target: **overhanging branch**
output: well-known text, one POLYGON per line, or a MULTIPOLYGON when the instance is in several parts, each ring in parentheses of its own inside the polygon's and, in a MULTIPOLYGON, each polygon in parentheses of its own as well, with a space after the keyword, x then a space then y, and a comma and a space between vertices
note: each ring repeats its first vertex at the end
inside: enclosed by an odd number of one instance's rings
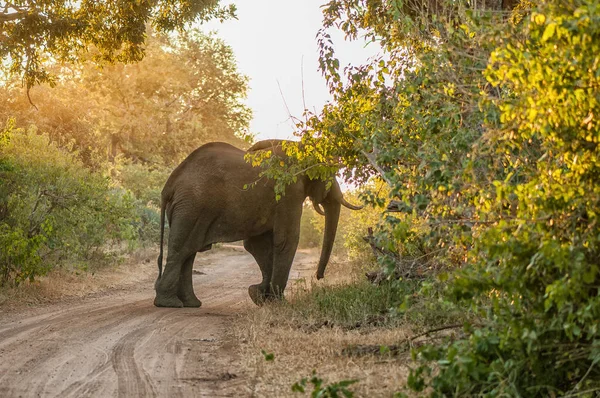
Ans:
POLYGON ((28 7, 18 6, 8 2, 2 5, 3 10, 0 14, 0 23, 5 22, 9 22, 22 19, 32 14, 38 14, 36 7, 28 7))

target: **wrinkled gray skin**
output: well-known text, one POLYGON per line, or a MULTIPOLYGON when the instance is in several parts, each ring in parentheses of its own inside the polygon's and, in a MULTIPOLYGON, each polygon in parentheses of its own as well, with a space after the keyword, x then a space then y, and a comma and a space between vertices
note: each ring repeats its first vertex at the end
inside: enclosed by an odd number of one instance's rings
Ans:
MULTIPOLYGON (((344 200, 338 184, 335 180, 330 189, 326 189, 326 182, 310 179, 305 176, 299 176, 298 181, 287 187, 285 195, 277 202, 275 198, 273 181, 258 177, 261 169, 250 165, 244 159, 245 152, 225 143, 215 142, 204 145, 193 152, 172 172, 162 192, 161 217, 161 247, 158 259, 159 275, 155 285, 156 292, 155 305, 161 307, 199 307, 201 303, 194 293, 192 281, 192 268, 196 253, 210 250, 213 243, 243 240, 245 249, 253 255, 262 272, 262 283, 248 287, 249 293, 253 301, 259 305, 270 299, 282 297, 284 292, 299 239, 302 206, 306 197, 310 197, 316 210, 325 216, 325 230, 317 277, 322 278, 331 253, 337 227, 341 205, 354 209, 359 209, 344 200), (170 226, 167 263, 162 274, 164 223, 165 212, 170 226), (257 182, 254 186, 244 190, 244 186, 257 182)), ((280 140, 267 140, 255 144, 249 151, 268 149, 281 154, 280 140)))

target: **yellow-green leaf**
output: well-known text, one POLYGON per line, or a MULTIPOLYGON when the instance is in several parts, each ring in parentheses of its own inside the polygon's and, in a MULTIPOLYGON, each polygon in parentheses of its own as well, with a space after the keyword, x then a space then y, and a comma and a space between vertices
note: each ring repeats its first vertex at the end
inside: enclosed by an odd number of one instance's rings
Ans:
POLYGON ((548 24, 545 29, 541 39, 542 42, 544 42, 548 40, 554 36, 556 29, 556 23, 552 22, 553 23, 548 24))

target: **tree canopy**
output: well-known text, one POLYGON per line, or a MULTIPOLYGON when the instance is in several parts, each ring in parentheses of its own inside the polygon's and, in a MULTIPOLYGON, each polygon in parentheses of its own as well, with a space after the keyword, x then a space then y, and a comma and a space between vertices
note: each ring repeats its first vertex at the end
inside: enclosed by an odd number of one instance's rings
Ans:
POLYGON ((14 78, 1 88, 0 114, 3 119, 14 117, 18 126, 26 127, 33 125, 61 145, 73 144, 89 165, 113 160, 117 156, 147 164, 174 165, 203 143, 216 139, 240 145, 244 143, 238 136, 248 126, 251 111, 241 102, 246 95, 248 79, 238 72, 231 48, 219 39, 196 30, 190 30, 176 35, 168 36, 149 31, 147 35, 146 58, 138 63, 107 65, 99 68, 95 63, 83 60, 75 65, 57 65, 50 70, 56 76, 54 88, 43 85, 32 88, 31 95, 39 110, 32 108, 25 97, 20 92, 20 81, 14 78))
POLYGON ((212 18, 227 18, 234 15, 235 7, 220 7, 217 0, 138 0, 132 1, 110 0, 102 1, 84 0, 80 1, 60 0, 17 0, 0 2, 0 54, 4 71, 21 77, 27 88, 42 82, 52 82, 53 78, 47 67, 55 62, 74 61, 79 59, 83 50, 95 49, 93 60, 100 62, 133 62, 141 60, 144 54, 147 24, 151 23, 154 29, 159 32, 168 32, 186 27, 192 22, 206 20, 212 18))

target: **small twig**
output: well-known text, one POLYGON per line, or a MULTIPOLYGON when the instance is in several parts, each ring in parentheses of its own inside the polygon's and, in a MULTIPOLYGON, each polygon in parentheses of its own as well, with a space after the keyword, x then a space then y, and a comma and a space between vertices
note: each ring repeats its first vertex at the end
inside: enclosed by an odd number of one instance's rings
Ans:
MULTIPOLYGON (((573 392, 575 392, 579 389, 586 378, 588 377, 592 370, 594 366, 597 362, 595 359, 591 364, 587 371, 584 375, 579 381, 576 385, 573 390, 573 392)), ((572 396, 576 396, 576 394, 567 394, 566 397, 572 396)))
POLYGON ((429 221, 428 223, 431 225, 456 224, 465 224, 467 223, 488 225, 497 223, 501 221, 507 221, 529 223, 534 223, 543 221, 547 221, 552 217, 550 216, 549 216, 532 219, 506 218, 488 221, 472 219, 465 219, 445 220, 429 221))
POLYGON ((313 167, 326 166, 331 167, 335 167, 339 166, 335 164, 323 163, 318 163, 307 167, 293 174, 293 176, 297 176, 304 173, 310 169, 315 168, 313 167))
POLYGON ((432 333, 434 333, 445 330, 451 329, 455 329, 464 326, 464 322, 463 324, 456 324, 448 325, 432 329, 430 329, 424 332, 411 337, 406 340, 409 342, 411 342, 415 340, 420 337, 426 336, 432 333))
POLYGON ((30 95, 30 90, 31 88, 29 84, 28 83, 26 90, 26 94, 29 102, 33 107, 37 111, 39 111, 38 107, 33 103, 31 98, 30 95))
POLYGON ((301 62, 301 76, 302 92, 302 96, 304 111, 306 111, 307 107, 306 108, 305 91, 304 81, 303 66, 303 57, 302 55, 301 62))
POLYGON ((585 395, 589 393, 600 391, 600 388, 595 388, 591 389, 568 395, 566 396, 571 397, 575 397, 585 395))
MULTIPOLYGON (((385 171, 382 167, 378 165, 376 159, 376 155, 375 153, 369 153, 364 150, 361 149, 361 152, 365 157, 374 169, 379 173, 381 178, 389 185, 393 186, 393 184, 391 180, 387 177, 385 171)), ((376 151, 376 148, 374 148, 374 152, 376 151)))
POLYGON ((439 253, 439 252, 447 250, 447 248, 439 248, 441 249, 434 250, 428 253, 426 253, 418 257, 414 258, 414 261, 417 261, 428 256, 439 253))
MULTIPOLYGON (((409 338, 404 339, 403 341, 396 345, 390 345, 386 346, 378 345, 352 345, 347 347, 342 350, 342 354, 349 355, 356 355, 360 356, 372 354, 375 355, 388 353, 392 355, 397 355, 405 351, 409 348, 413 348, 412 342, 418 338, 433 333, 449 329, 452 329, 464 326, 464 324, 457 324, 453 325, 449 325, 432 329, 409 338), (382 350, 382 346, 387 349, 382 350)), ((433 338, 418 342, 419 345, 428 343, 427 342, 436 338, 433 338)))
POLYGON ((280 85, 279 80, 277 80, 277 83, 279 90, 281 96, 285 107, 287 111, 290 120, 291 120, 294 122, 299 122, 300 120, 292 115, 290 110, 288 106, 284 96, 280 85))

